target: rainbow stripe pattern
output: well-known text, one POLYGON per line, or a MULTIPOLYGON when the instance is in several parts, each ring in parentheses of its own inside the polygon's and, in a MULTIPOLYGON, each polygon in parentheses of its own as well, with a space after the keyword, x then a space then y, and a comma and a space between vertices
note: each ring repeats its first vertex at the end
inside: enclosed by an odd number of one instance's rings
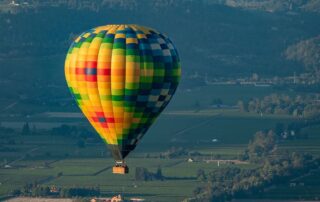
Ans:
POLYGON ((112 153, 115 160, 122 160, 133 150, 152 124, 170 101, 177 88, 181 74, 181 67, 178 52, 169 38, 153 29, 136 25, 107 25, 94 28, 88 31, 83 33, 73 42, 68 51, 65 62, 65 75, 68 86, 79 107, 88 120, 108 146, 112 153))

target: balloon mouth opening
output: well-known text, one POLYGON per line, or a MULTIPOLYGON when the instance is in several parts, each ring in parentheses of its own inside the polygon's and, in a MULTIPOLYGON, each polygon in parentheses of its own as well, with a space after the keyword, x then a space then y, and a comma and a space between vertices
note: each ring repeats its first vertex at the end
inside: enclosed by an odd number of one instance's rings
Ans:
POLYGON ((115 164, 116 166, 118 165, 122 166, 120 165, 126 165, 125 161, 123 160, 115 160, 115 164))

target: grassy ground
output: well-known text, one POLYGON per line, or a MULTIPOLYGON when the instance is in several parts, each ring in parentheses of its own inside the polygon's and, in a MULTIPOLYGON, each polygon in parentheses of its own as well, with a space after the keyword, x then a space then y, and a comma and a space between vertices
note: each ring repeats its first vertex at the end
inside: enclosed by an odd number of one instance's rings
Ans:
MULTIPOLYGON (((223 159, 233 159, 243 152, 248 142, 256 131, 273 128, 278 122, 285 123, 293 121, 293 117, 287 116, 278 116, 241 113, 234 109, 214 109, 208 108, 214 98, 221 98, 225 104, 234 105, 238 99, 248 100, 252 97, 262 97, 274 92, 271 88, 258 88, 250 86, 243 87, 235 86, 208 86, 188 91, 178 91, 170 106, 149 130, 134 152, 131 153, 128 159, 128 164, 130 168, 130 174, 125 176, 114 176, 109 167, 113 165, 113 161, 106 152, 105 146, 101 143, 87 144, 85 148, 77 148, 77 140, 73 138, 47 135, 6 137, 0 139, 0 145, 13 149, 9 151, 0 151, 0 196, 6 195, 14 189, 22 187, 27 182, 39 181, 47 185, 56 185, 61 187, 84 186, 82 187, 100 186, 102 193, 106 195, 113 195, 119 193, 123 193, 128 196, 139 196, 157 201, 180 201, 184 198, 191 196, 193 189, 202 183, 195 178, 198 168, 203 169, 207 172, 216 169, 222 169, 226 166, 240 166, 221 164, 219 168, 216 162, 206 164, 203 160, 219 154, 223 159), (172 146, 185 148, 190 151, 196 151, 207 155, 192 163, 186 162, 187 158, 181 159, 160 159, 155 157, 172 146), (134 180, 135 167, 145 167, 154 172, 160 165, 163 173, 170 180, 160 181, 138 182, 134 180), (193 110, 196 102, 200 102, 200 110, 193 110), (12 165, 12 169, 3 169, 4 164, 12 165), (6 139, 13 139, 16 144, 8 144, 6 139), (152 158, 144 158, 148 152, 152 158), (56 177, 60 172, 64 174, 60 177, 56 177)), ((21 130, 21 126, 28 120, 32 126, 34 123, 39 130, 57 126, 63 123, 88 125, 85 119, 68 117, 62 118, 42 116, 40 113, 27 118, 23 117, 13 117, 1 116, 2 126, 13 124, 17 130, 21 130)), ((296 198, 308 194, 312 196, 319 196, 319 173, 302 179, 305 183, 304 187, 288 188, 288 185, 282 185, 271 190, 266 197, 275 198, 281 198, 281 192, 284 196, 296 198)), ((294 151, 307 151, 313 154, 320 154, 320 126, 313 126, 302 131, 309 134, 309 140, 292 140, 284 142, 280 147, 294 151)), ((11 103, 0 99, 0 105, 6 106, 11 103)), ((249 164, 240 167, 246 168, 254 166, 249 164)), ((24 104, 19 107, 28 107, 24 104)))
MULTIPOLYGON (((9 169, 0 168, 0 195, 4 195, 14 189, 21 187, 27 182, 42 181, 51 176, 55 177, 62 172, 63 176, 52 179, 44 184, 62 187, 82 186, 80 187, 100 186, 103 194, 110 195, 118 193, 123 193, 128 196, 138 196, 159 201, 178 201, 191 196, 195 187, 202 184, 195 178, 198 168, 203 169, 207 172, 218 168, 217 162, 206 163, 202 160, 210 158, 214 155, 219 155, 223 158, 236 158, 243 150, 255 131, 272 127, 278 122, 291 121, 289 117, 264 117, 250 115, 236 116, 226 115, 201 116, 197 115, 163 115, 150 130, 136 150, 129 157, 127 162, 130 168, 130 174, 126 176, 116 176, 112 174, 110 168, 113 164, 113 160, 105 154, 105 146, 101 144, 90 144, 83 148, 78 148, 75 140, 71 138, 47 135, 39 136, 15 136, 16 145, 9 146, 15 148, 16 152, 0 152, 0 158, 4 163, 4 158, 15 168, 9 169), (209 156, 201 158, 196 162, 190 163, 186 162, 187 158, 181 159, 140 158, 146 153, 155 156, 173 145, 180 146, 192 151, 198 151, 209 156), (145 167, 154 172, 160 165, 164 175, 171 179, 163 181, 135 182, 134 177, 135 167, 145 167), (212 141, 213 138, 218 139, 217 143, 212 141)), ((220 164, 221 168, 234 165, 220 164)), ((244 168, 253 166, 251 165, 240 165, 244 168)))
POLYGON ((112 159, 83 159, 71 159, 61 160, 50 164, 49 167, 44 167, 44 161, 23 161, 19 164, 23 164, 27 167, 10 169, 0 169, 1 174, 0 177, 1 183, 0 193, 4 194, 15 188, 23 185, 28 182, 41 181, 51 176, 57 176, 58 173, 63 172, 62 176, 44 183, 46 185, 55 185, 59 187, 86 187, 99 186, 103 194, 108 195, 113 195, 117 193, 122 193, 126 196, 138 196, 159 201, 179 201, 186 197, 190 197, 194 188, 202 183, 196 179, 197 170, 201 168, 207 171, 211 171, 215 169, 222 169, 227 166, 235 166, 223 164, 218 167, 216 163, 206 163, 201 161, 192 163, 186 162, 186 159, 165 159, 149 158, 145 159, 141 158, 129 158, 127 162, 130 169, 130 174, 123 176, 117 175, 113 175, 110 168, 113 164, 112 159), (169 178, 168 180, 160 181, 139 182, 134 180, 134 172, 136 167, 145 167, 149 170, 155 172, 159 165, 162 169, 163 175, 169 178), (105 168, 109 168, 103 172, 96 174, 105 168))

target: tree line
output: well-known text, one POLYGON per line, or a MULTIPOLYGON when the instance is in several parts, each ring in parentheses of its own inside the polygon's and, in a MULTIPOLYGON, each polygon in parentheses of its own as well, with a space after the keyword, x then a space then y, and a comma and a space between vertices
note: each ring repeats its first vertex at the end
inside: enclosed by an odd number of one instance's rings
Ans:
POLYGON ((219 169, 206 173, 203 171, 198 171, 197 175, 199 179, 203 181, 206 185, 197 187, 194 191, 194 198, 190 201, 211 201, 220 202, 229 201, 234 198, 246 198, 252 196, 256 196, 263 192, 264 188, 279 183, 288 181, 291 179, 306 173, 310 172, 310 170, 318 168, 320 164, 320 160, 307 153, 299 152, 291 152, 284 150, 280 150, 277 145, 275 133, 272 130, 268 131, 260 131, 255 134, 253 140, 250 141, 246 150, 242 157, 259 166, 251 169, 243 169, 236 167, 228 167, 223 169, 219 169))
POLYGON ((159 166, 155 173, 148 171, 146 168, 142 167, 137 167, 135 171, 135 180, 138 181, 148 181, 161 180, 161 181, 165 180, 165 178, 162 173, 162 170, 159 166))
POLYGON ((47 196, 56 197, 67 198, 74 197, 81 197, 96 196, 100 196, 100 188, 98 187, 72 187, 58 188, 55 186, 44 186, 40 185, 37 181, 32 183, 27 183, 20 189, 16 189, 12 191, 12 195, 17 196, 22 196, 43 197, 47 196))
POLYGON ((237 104, 241 112, 250 112, 262 114, 269 114, 288 115, 308 117, 314 117, 320 114, 320 94, 312 94, 304 96, 298 95, 294 97, 291 97, 288 95, 271 94, 260 99, 258 98, 253 98, 248 101, 239 100, 237 104))

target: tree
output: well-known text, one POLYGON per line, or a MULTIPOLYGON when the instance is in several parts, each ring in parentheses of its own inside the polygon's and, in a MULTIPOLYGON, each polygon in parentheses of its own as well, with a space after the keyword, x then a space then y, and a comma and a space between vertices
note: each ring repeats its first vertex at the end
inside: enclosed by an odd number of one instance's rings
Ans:
POLYGON ((21 190, 17 189, 15 189, 10 193, 14 196, 18 196, 21 195, 21 190))
POLYGON ((155 175, 156 179, 161 180, 161 181, 164 180, 164 176, 162 175, 162 171, 161 167, 158 167, 158 168, 155 175))
POLYGON ((148 178, 148 170, 146 168, 140 167, 136 167, 135 174, 135 180, 140 181, 146 181, 148 178))
POLYGON ((198 169, 197 172, 197 176, 196 176, 198 180, 203 181, 205 181, 207 178, 205 173, 203 169, 198 169))
POLYGON ((30 127, 28 122, 27 122, 23 125, 22 130, 22 135, 30 135, 30 127))
POLYGON ((320 109, 319 109, 320 107, 319 106, 307 105, 304 109, 303 114, 305 117, 310 118, 316 117, 319 113, 320 115, 320 109))
POLYGON ((248 106, 248 111, 251 112, 255 112, 256 110, 257 105, 256 104, 255 99, 254 101, 253 99, 249 101, 248 106))
POLYGON ((196 187, 193 191, 194 196, 195 196, 201 193, 202 192, 202 188, 200 187, 196 187))
POLYGON ((171 159, 169 158, 173 158, 181 156, 188 155, 188 151, 185 148, 181 147, 176 147, 174 146, 172 147, 167 151, 161 154, 162 156, 171 159))
POLYGON ((241 112, 247 112, 248 111, 247 108, 246 104, 241 100, 239 100, 237 104, 240 111, 241 112))
POLYGON ((298 153, 294 152, 292 155, 291 160, 292 158, 292 166, 295 168, 302 168, 304 165, 304 160, 303 155, 302 155, 298 153))
POLYGON ((136 167, 135 176, 135 180, 140 181, 157 180, 163 180, 166 178, 162 175, 162 171, 160 167, 159 166, 156 172, 156 173, 149 172, 146 168, 140 167, 136 167))
POLYGON ((271 153, 271 152, 275 147, 275 136, 272 130, 271 130, 267 133, 266 133, 262 131, 257 132, 254 136, 254 137, 253 141, 250 142, 248 146, 248 151, 249 159, 253 161, 255 161, 260 158, 265 156, 271 153))
POLYGON ((70 198, 71 196, 70 189, 64 188, 62 189, 61 189, 60 193, 60 197, 66 198, 70 198))

